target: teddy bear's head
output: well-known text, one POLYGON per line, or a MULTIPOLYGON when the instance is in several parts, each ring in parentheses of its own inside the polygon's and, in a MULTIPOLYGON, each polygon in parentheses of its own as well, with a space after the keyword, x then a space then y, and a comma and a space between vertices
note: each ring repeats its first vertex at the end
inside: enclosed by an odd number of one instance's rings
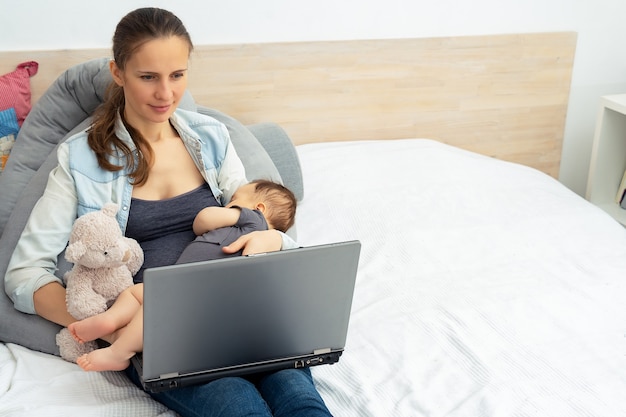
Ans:
POLYGON ((101 210, 88 213, 79 217, 74 223, 65 255, 66 259, 71 262, 89 268, 118 267, 128 262, 131 256, 131 250, 127 241, 123 236, 115 216, 118 210, 118 205, 109 202, 101 210))

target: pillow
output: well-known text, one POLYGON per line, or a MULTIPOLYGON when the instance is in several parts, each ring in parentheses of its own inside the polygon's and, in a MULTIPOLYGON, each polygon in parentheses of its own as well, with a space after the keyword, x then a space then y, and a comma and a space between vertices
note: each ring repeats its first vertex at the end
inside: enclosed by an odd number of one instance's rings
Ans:
POLYGON ((9 156, 17 134, 19 130, 19 127, 16 113, 14 108, 10 108, 0 112, 0 172, 3 171, 9 156))
POLYGON ((279 173, 268 154, 255 137, 245 126, 235 119, 217 110, 199 106, 198 112, 214 118, 226 125, 232 142, 238 154, 244 165, 246 172, 246 176, 248 180, 263 179, 274 181, 282 184, 283 182, 279 173))
MULTIPOLYGON (((62 327, 38 316, 24 313, 15 309, 11 300, 4 292, 0 296, 0 341, 14 343, 42 352, 59 355, 58 347, 56 345, 55 336, 62 327)), ((47 182, 49 172, 57 165, 56 147, 26 185, 9 218, 8 223, 0 239, 0 276, 4 277, 11 255, 31 212, 34 205, 42 194, 47 182)), ((61 254, 59 258, 59 269, 56 275, 60 277, 71 267, 61 254)), ((83 122, 67 135, 67 137, 89 126, 90 119, 83 122)))
POLYGON ((270 123, 266 122, 247 126, 248 130, 256 137, 274 163, 283 181, 283 185, 290 189, 300 202, 304 197, 304 191, 302 173, 300 162, 295 148, 291 139, 281 126, 275 123, 270 123))
POLYGON ((5 167, 8 160, 9 155, 15 141, 15 134, 9 134, 4 136, 0 136, 0 173, 2 173, 5 167))
POLYGON ((254 125, 245 126, 237 120, 217 110, 208 108, 200 105, 197 112, 213 117, 226 125, 238 155, 243 162, 248 180, 265 179, 281 183, 293 192, 299 202, 303 197, 303 184, 300 164, 293 143, 285 131, 278 125, 274 123, 261 123, 254 125))
MULTIPOLYGON (((4 276, 10 258, 33 207, 43 192, 50 170, 56 166, 56 146, 66 138, 90 125, 89 116, 100 102, 106 86, 110 80, 107 58, 87 62, 69 69, 59 77, 34 106, 21 129, 5 171, 0 177, 0 187, 2 194, 0 201, 0 227, 3 231, 0 240, 0 276, 4 276)), ((0 341, 19 344, 31 349, 58 355, 55 336, 61 327, 38 316, 22 313, 16 310, 6 294, 0 294, 0 341)), ((229 129, 234 145, 244 164, 248 175, 267 175, 274 179, 281 179, 278 170, 263 147, 245 127, 227 115, 211 109, 202 109, 203 113, 211 115, 226 124, 229 129), (253 167, 259 158, 263 159, 267 155, 265 162, 253 167)), ((179 107, 195 111, 197 107, 188 92, 179 107)), ((60 255, 57 276, 61 276, 71 267, 60 255)), ((277 137, 271 128, 264 132, 277 137)), ((281 139, 286 140, 293 146, 286 136, 281 139)))
POLYGON ((5 136, 10 134, 15 135, 19 132, 19 126, 18 122, 17 115, 14 108, 8 108, 8 109, 0 111, 0 136, 5 136))
POLYGON ((38 63, 34 61, 30 61, 19 64, 15 71, 0 76, 0 110, 5 110, 10 108, 14 108, 16 112, 20 127, 31 109, 31 98, 30 77, 34 76, 38 70, 38 63))
POLYGON ((0 178, 0 187, 3 191, 3 200, 0 206, 0 230, 3 230, 17 198, 35 173, 62 138, 74 127, 89 116, 101 101, 104 89, 110 80, 108 66, 103 66, 109 60, 94 60, 68 69, 55 81, 34 106, 21 128, 4 172, 0 178))

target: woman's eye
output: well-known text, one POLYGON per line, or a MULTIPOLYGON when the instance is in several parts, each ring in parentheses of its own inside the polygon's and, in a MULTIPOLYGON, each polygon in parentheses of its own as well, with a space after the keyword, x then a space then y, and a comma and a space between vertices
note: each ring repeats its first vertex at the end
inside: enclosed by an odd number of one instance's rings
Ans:
POLYGON ((150 80, 154 79, 154 76, 150 75, 142 75, 141 78, 142 79, 146 81, 150 81, 150 80))

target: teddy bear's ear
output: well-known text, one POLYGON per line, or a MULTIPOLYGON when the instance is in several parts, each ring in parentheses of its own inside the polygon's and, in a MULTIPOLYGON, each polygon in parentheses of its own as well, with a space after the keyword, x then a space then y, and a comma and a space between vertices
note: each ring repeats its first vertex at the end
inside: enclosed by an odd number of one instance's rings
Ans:
POLYGON ((108 203, 103 206, 103 207, 101 211, 106 215, 110 217, 115 217, 115 216, 118 211, 118 205, 114 203, 108 203))
POLYGON ((81 241, 77 241, 68 245, 65 252, 65 257, 69 262, 76 263, 86 252, 86 247, 81 241))

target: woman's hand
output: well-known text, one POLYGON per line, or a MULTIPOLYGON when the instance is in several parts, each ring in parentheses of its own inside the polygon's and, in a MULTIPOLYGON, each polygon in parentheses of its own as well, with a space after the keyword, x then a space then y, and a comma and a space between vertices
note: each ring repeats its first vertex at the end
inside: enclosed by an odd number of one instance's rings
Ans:
POLYGON ((246 255, 255 254, 280 250, 282 245, 282 236, 277 230, 267 230, 265 231, 255 231, 242 236, 229 245, 223 248, 224 253, 231 254, 243 249, 242 255, 246 255))

